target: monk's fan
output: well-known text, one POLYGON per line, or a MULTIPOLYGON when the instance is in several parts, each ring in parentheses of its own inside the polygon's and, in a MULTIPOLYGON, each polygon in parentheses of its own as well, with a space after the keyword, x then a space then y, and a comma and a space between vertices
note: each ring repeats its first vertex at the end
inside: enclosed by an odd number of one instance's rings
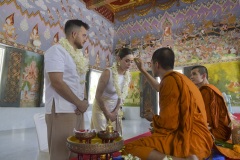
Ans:
POLYGON ((222 147, 231 149, 238 153, 240 153, 240 144, 233 144, 218 140, 215 140, 215 144, 218 146, 221 146, 222 147))

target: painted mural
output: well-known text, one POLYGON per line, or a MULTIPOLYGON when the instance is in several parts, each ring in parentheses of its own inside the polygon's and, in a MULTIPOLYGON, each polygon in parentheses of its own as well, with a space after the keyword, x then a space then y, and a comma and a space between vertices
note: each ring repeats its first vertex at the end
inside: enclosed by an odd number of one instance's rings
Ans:
POLYGON ((128 106, 139 107, 140 105, 140 72, 138 71, 134 72, 131 72, 131 80, 129 86, 128 95, 125 100, 124 102, 124 106, 128 106))
POLYGON ((224 92, 228 95, 231 95, 231 102, 233 106, 240 106, 240 61, 234 61, 232 62, 227 62, 215 64, 207 64, 205 65, 207 68, 209 72, 209 82, 219 88, 220 91, 224 92))
POLYGON ((91 68, 101 69, 111 65, 113 61, 112 57, 114 29, 113 24, 96 13, 94 11, 86 9, 86 5, 77 0, 51 0, 53 1, 45 0, 31 1, 15 0, 0 0, 0 43, 6 44, 18 48, 42 54, 52 45, 58 43, 59 38, 64 37, 63 26, 68 19, 80 19, 89 24, 90 28, 87 41, 83 47, 83 49, 88 55, 91 68))
POLYGON ((20 90, 21 94, 20 99, 20 107, 36 107, 40 105, 40 98, 41 94, 42 84, 41 84, 43 76, 42 77, 43 69, 43 65, 42 67, 43 60, 43 56, 41 56, 35 53, 31 52, 26 52, 24 56, 24 60, 22 68, 22 77, 20 90))
POLYGON ((176 6, 167 11, 158 11, 153 15, 138 19, 130 19, 123 23, 116 24, 116 36, 114 40, 115 52, 116 52, 123 47, 129 47, 144 60, 145 68, 150 69, 151 56, 155 50, 161 47, 169 47, 173 49, 176 55, 176 61, 175 66, 184 66, 207 63, 213 63, 238 60, 240 59, 240 4, 238 0, 221 0, 217 1, 211 0, 210 1, 202 0, 189 5, 180 7, 176 6))
MULTIPOLYGON (((232 107, 233 106, 240 106, 240 61, 228 61, 230 62, 225 62, 209 64, 204 64, 204 66, 206 66, 208 70, 209 78, 209 83, 215 85, 223 94, 223 92, 228 96, 230 97, 232 107)), ((184 74, 188 77, 190 78, 191 74, 191 70, 193 66, 186 66, 188 67, 184 67, 184 74)))

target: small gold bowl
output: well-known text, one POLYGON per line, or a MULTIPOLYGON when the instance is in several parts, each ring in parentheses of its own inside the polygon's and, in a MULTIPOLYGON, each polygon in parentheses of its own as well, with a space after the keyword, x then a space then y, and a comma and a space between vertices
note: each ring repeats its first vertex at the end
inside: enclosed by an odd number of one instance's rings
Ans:
POLYGON ((95 136, 96 138, 96 132, 95 131, 87 132, 88 131, 84 132, 79 132, 75 131, 75 136, 79 141, 81 143, 91 143, 91 138, 92 140, 95 136))
POLYGON ((102 138, 102 143, 112 143, 115 139, 119 137, 119 133, 117 131, 109 132, 111 133, 104 131, 99 131, 97 134, 97 135, 101 140, 102 138))

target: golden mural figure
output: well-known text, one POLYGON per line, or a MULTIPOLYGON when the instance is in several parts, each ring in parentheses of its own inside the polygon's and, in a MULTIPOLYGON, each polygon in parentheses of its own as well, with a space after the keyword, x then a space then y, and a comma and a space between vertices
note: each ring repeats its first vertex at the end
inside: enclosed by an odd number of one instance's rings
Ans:
POLYGON ((28 44, 29 46, 34 47, 39 49, 41 45, 40 36, 39 35, 38 24, 36 24, 33 28, 31 33, 30 36, 28 44))
POLYGON ((54 35, 52 45, 54 45, 58 43, 59 41, 59 32, 58 32, 54 35))
POLYGON ((95 65, 93 66, 98 67, 100 66, 100 59, 99 50, 96 55, 95 65))
POLYGON ((14 13, 12 14, 7 17, 6 16, 5 22, 3 26, 3 31, 5 32, 2 32, 2 34, 4 38, 5 39, 6 39, 10 41, 15 41, 17 37, 17 34, 15 34, 14 19, 14 13))
POLYGON ((165 46, 171 48, 172 48, 174 42, 172 36, 172 23, 167 19, 166 18, 162 26, 163 30, 163 39, 162 43, 164 47, 165 46))
POLYGON ((106 57, 106 67, 110 67, 110 64, 109 53, 106 57))

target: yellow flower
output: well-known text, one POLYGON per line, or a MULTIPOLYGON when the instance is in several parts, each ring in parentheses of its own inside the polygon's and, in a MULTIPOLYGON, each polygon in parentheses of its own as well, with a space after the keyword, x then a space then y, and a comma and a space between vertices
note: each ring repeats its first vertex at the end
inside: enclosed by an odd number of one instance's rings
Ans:
POLYGON ((239 144, 235 144, 234 146, 233 144, 233 150, 238 153, 240 153, 240 145, 239 144))

